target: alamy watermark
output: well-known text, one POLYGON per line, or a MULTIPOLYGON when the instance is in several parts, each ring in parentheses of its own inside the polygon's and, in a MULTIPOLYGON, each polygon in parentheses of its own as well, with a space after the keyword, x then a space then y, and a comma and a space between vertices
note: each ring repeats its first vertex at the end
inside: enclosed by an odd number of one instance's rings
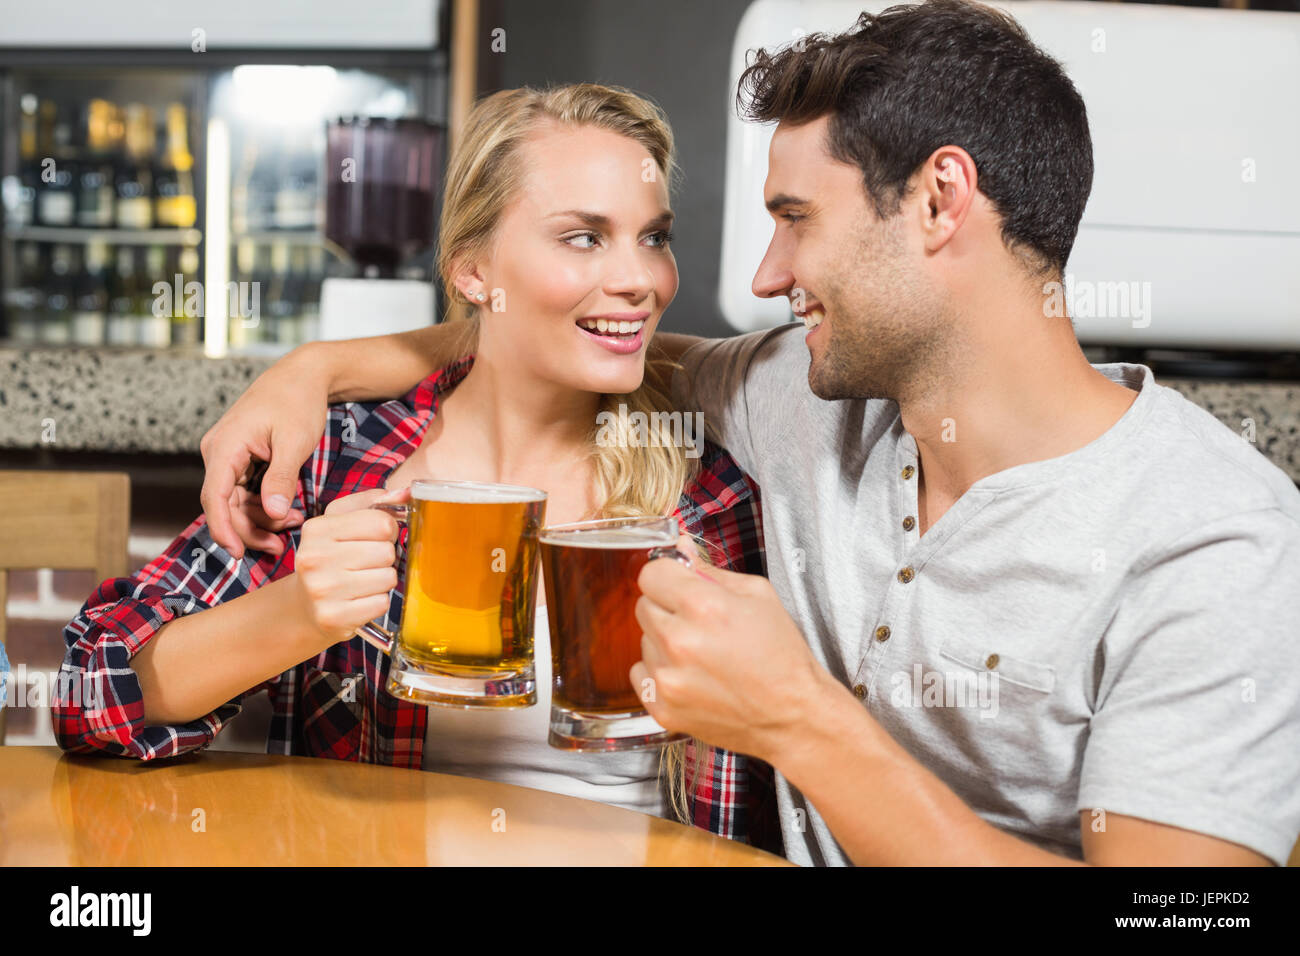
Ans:
MULTIPOLYGON (((154 298, 151 309, 155 317, 205 317, 207 293, 203 284, 195 280, 184 281, 184 274, 175 273, 172 284, 162 280, 153 283, 152 290, 154 298)), ((245 327, 257 327, 260 321, 260 283, 256 281, 231 281, 226 282, 223 290, 228 317, 240 319, 245 327)))
POLYGON ((967 708, 980 710, 980 718, 995 718, 999 711, 999 683, 996 671, 937 671, 924 669, 920 663, 915 663, 911 672, 899 671, 892 675, 890 700, 893 707, 940 708, 967 708))
POLYGON ((618 446, 645 447, 685 447, 687 458, 698 458, 702 456, 704 439, 704 420, 702 412, 659 411, 647 413, 638 410, 629 412, 627 405, 620 402, 617 412, 602 410, 596 416, 597 427, 596 444, 601 447, 618 446))
POLYGON ((1043 284, 1042 291, 1046 297, 1043 306, 1044 316, 1051 317, 1070 316, 1074 318, 1110 318, 1129 319, 1133 328, 1147 328, 1151 321, 1151 283, 1132 281, 1106 281, 1076 280, 1072 274, 1066 274, 1063 283, 1054 280, 1043 284))
POLYGON ((84 671, 28 669, 26 663, 17 663, 11 672, 0 674, 0 698, 8 708, 42 708, 52 706, 78 708, 88 711, 99 711, 104 699, 104 674, 98 671, 84 671))

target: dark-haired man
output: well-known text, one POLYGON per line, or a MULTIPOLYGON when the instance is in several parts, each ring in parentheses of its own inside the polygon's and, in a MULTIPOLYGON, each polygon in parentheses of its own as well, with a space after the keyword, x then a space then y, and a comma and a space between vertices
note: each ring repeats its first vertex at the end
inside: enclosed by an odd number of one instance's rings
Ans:
MULTIPOLYGON (((640 574, 643 656, 632 682, 654 681, 650 710, 661 723, 774 764, 786 854, 798 863, 1283 863, 1300 829, 1300 496, 1287 477, 1210 416, 1131 365, 1089 366, 1066 319, 1045 314, 1043 286, 1062 274, 1092 182, 1091 148, 1083 102, 1063 72, 1005 14, 957 0, 938 0, 863 16, 854 30, 757 57, 741 82, 742 103, 751 119, 776 123, 764 197, 777 225, 753 284, 757 296, 787 296, 808 330, 803 342, 793 326, 726 340, 660 339, 683 365, 672 386, 679 401, 697 408, 762 488, 770 580, 654 562, 640 574)), ((403 368, 393 344, 366 364, 403 368)))

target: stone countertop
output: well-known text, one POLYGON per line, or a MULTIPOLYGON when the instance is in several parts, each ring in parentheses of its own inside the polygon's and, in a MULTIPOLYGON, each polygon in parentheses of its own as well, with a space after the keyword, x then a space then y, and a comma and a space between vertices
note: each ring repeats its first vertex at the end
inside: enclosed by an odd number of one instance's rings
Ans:
MULTIPOLYGON (((116 452, 197 453, 202 435, 264 369, 274 363, 275 356, 232 356, 215 360, 195 351, 92 348, 0 348, 0 448, 46 448, 116 452)), ((1252 421, 1256 447, 1300 484, 1300 383, 1197 380, 1160 377, 1160 381, 1205 408, 1236 433, 1248 436, 1252 421)))
POLYGON ((1223 381, 1158 377, 1157 381, 1178 391, 1191 401, 1213 414, 1216 418, 1243 438, 1252 441, 1261 452, 1300 485, 1300 383, 1264 381, 1223 381))
POLYGON ((275 358, 267 356, 208 358, 200 350, 168 351, 122 348, 0 348, 0 448, 49 448, 55 450, 168 453, 197 453, 202 435, 275 358))

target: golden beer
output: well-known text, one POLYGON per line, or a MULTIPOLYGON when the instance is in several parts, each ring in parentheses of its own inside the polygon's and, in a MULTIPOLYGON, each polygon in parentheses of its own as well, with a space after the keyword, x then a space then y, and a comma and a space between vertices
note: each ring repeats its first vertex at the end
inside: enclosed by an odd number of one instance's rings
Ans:
POLYGON ((538 533, 544 519, 546 493, 536 489, 490 483, 424 480, 412 482, 410 505, 376 505, 405 518, 408 527, 402 624, 393 635, 371 622, 357 632, 366 640, 385 642, 392 658, 387 689, 391 694, 424 703, 468 707, 517 707, 536 703, 533 630, 538 580, 538 533))

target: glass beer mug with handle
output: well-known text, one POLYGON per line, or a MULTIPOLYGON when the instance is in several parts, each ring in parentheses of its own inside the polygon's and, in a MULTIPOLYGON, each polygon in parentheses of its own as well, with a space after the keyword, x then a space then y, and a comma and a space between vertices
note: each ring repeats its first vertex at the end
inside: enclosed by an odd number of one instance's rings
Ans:
POLYGON ((458 707, 525 707, 536 703, 533 633, 538 575, 538 536, 544 517, 547 493, 538 489, 471 481, 413 480, 410 504, 379 504, 372 506, 392 513, 408 527, 403 607, 399 629, 392 633, 373 620, 354 632, 391 658, 386 689, 392 695, 423 704, 458 707))
POLYGON ((690 567, 690 558, 675 549, 679 525, 672 516, 605 519, 544 527, 540 541, 551 641, 552 671, 552 700, 549 744, 560 749, 584 751, 615 751, 641 749, 688 738, 685 734, 667 732, 644 709, 642 695, 652 688, 634 689, 629 676, 630 668, 641 659, 641 629, 634 613, 640 591, 636 580, 642 566, 657 557, 671 557, 690 567))

